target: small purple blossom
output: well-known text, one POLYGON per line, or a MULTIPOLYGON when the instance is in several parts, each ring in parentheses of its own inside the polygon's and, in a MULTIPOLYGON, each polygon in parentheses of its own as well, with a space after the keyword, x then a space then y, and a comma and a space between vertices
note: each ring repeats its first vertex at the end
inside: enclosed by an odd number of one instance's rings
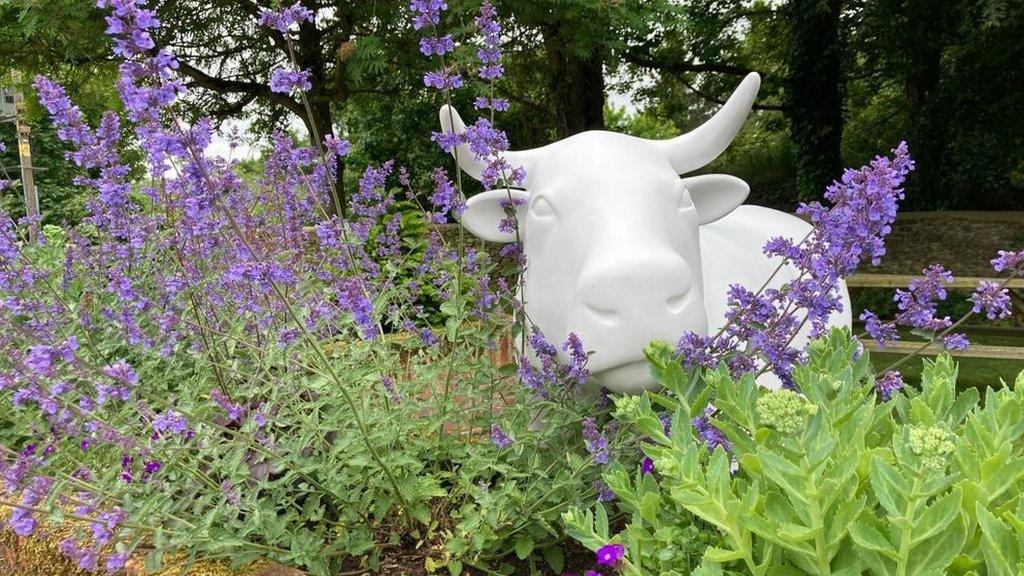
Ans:
POLYGON ((395 403, 400 402, 402 398, 397 389, 395 379, 389 375, 383 375, 381 378, 381 384, 387 395, 389 400, 395 403))
POLYGON ((312 87, 311 80, 311 73, 306 70, 294 70, 282 68, 277 68, 272 71, 269 86, 272 91, 278 93, 288 94, 296 90, 303 92, 309 91, 312 87))
POLYGON ((115 573, 124 569, 127 561, 130 556, 127 552, 121 552, 108 555, 106 559, 105 566, 108 573, 115 573))
POLYGON ((610 450, 607 439, 599 432, 595 419, 589 416, 584 418, 582 423, 583 429, 583 435, 586 447, 596 463, 601 465, 608 464, 610 457, 610 450))
POLYGON ((998 272, 1010 271, 1014 271, 1018 274, 1024 274, 1024 250, 1016 251, 1011 251, 999 250, 997 258, 991 260, 991 264, 994 270, 998 272))
POLYGON ((616 500, 616 495, 604 481, 600 480, 596 480, 593 485, 594 488, 597 493, 598 502, 606 503, 616 500))
POLYGON ((237 490, 232 482, 225 480, 220 483, 220 488, 226 502, 231 505, 237 507, 240 505, 240 501, 237 490))
POLYGON ((278 12, 263 8, 260 9, 258 21, 259 24, 276 30, 282 33, 287 33, 292 26, 301 24, 303 22, 313 22, 315 17, 314 12, 304 7, 298 1, 296 3, 278 12))
POLYGON ((453 52, 455 48, 455 44, 451 35, 447 35, 440 37, 425 37, 420 40, 420 50, 422 54, 429 57, 433 55, 440 56, 453 52))
POLYGON ((691 423, 699 439, 703 441, 709 452, 713 452, 716 448, 721 447, 727 452, 731 452, 733 447, 731 443, 722 431, 713 425, 710 420, 716 409, 712 405, 708 405, 700 416, 693 418, 691 423))
POLYGON ((501 449, 509 448, 515 441, 504 431, 500 425, 496 423, 491 423, 491 442, 497 447, 501 449))
POLYGON ((905 386, 901 374, 897 371, 889 371, 884 374, 876 381, 875 386, 876 391, 883 400, 887 401, 891 399, 894 393, 900 391, 905 386))
POLYGON ((447 70, 426 72, 424 75, 423 80, 425 86, 434 88, 440 90, 447 90, 462 88, 463 82, 462 77, 457 73, 447 70))
POLYGON ((219 408, 226 413, 227 419, 229 423, 240 422, 245 413, 245 408, 232 402, 219 388, 213 388, 210 392, 210 397, 219 408))
POLYGON ((188 431, 188 423, 185 417, 171 410, 166 410, 155 417, 152 422, 152 426, 154 433, 154 437, 166 435, 179 435, 184 436, 188 431))
POLYGON ((139 380, 132 366, 125 359, 121 359, 116 362, 103 368, 103 372, 112 379, 120 383, 126 384, 133 387, 138 385, 139 380))
POLYGON ((860 314, 860 319, 865 322, 865 331, 872 338, 877 341, 880 348, 884 349, 887 343, 898 340, 899 337, 896 325, 892 322, 882 322, 875 313, 869 310, 865 310, 860 314))
POLYGON ((647 475, 652 474, 655 469, 654 460, 646 456, 641 463, 641 470, 642 474, 647 475))
POLYGON ((960 351, 968 349, 970 345, 970 342, 966 335, 962 333, 952 333, 943 337, 942 344, 945 349, 949 351, 960 351))
POLYGON ((617 566, 625 556, 625 549, 623 545, 619 544, 607 544, 600 547, 596 552, 596 563, 599 565, 613 567, 617 566))
POLYGON ((22 537, 28 537, 35 531, 36 525, 36 521, 31 511, 21 508, 14 508, 11 513, 8 524, 15 534, 22 537))
POLYGON ((413 14, 413 23, 414 29, 418 30, 427 27, 437 26, 440 22, 440 13, 449 8, 445 0, 410 0, 409 9, 413 14))
POLYGON ((1008 289, 1004 288, 997 282, 982 280, 970 298, 974 305, 973 312, 978 313, 984 312, 989 320, 995 320, 1004 318, 1010 315, 1011 303, 1008 289))

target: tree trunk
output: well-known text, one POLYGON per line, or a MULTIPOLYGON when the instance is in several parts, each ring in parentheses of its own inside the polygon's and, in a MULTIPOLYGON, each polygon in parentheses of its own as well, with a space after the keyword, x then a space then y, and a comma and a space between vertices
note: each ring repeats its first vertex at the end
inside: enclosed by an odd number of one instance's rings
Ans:
POLYGON ((936 198, 944 198, 946 194, 942 187, 945 143, 947 135, 946 116, 942 113, 938 95, 942 72, 941 60, 945 45, 949 40, 949 9, 945 7, 943 2, 933 2, 929 0, 908 0, 905 7, 907 16, 904 20, 906 27, 901 35, 903 40, 906 59, 906 75, 904 79, 904 90, 909 105, 908 112, 912 129, 908 139, 908 145, 917 165, 914 187, 919 193, 907 195, 912 208, 916 198, 931 207, 941 207, 942 201, 936 202, 936 198))
POLYGON ((844 83, 841 66, 842 52, 839 31, 841 0, 790 0, 787 6, 790 35, 788 62, 788 75, 785 81, 785 109, 795 153, 798 193, 801 199, 810 199, 819 197, 827 185, 841 176, 840 148, 843 129, 843 105, 844 83))
POLYGON ((549 65, 554 123, 558 137, 563 138, 587 130, 604 129, 604 95, 603 56, 596 50, 585 56, 579 55, 561 32, 560 27, 556 24, 542 27, 544 46, 549 65))

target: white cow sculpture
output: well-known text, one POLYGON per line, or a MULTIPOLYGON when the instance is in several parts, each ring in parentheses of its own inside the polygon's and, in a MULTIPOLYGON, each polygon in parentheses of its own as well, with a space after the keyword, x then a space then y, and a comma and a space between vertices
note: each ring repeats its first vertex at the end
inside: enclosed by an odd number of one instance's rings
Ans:
MULTIPOLYGON (((718 174, 678 177, 710 163, 728 147, 749 114, 761 81, 757 73, 748 75, 721 109, 701 127, 673 139, 654 141, 606 131, 587 131, 537 149, 505 152, 508 164, 526 169, 526 190, 511 190, 512 197, 526 201, 517 211, 518 231, 528 263, 521 296, 528 315, 549 341, 559 343, 574 331, 592 354, 589 361, 593 384, 621 393, 635 393, 656 387, 641 351, 655 338, 675 343, 684 332, 712 333, 724 324, 727 288, 736 283, 757 290, 778 266, 778 260, 765 257, 761 248, 770 237, 804 238, 811 226, 795 216, 763 207, 743 205, 750 187, 740 178, 718 174)), ((486 191, 469 199, 460 223, 474 235, 496 243, 516 241, 516 234, 499 232, 499 222, 506 217, 501 201, 508 198, 508 189, 486 191)), ((463 171, 478 179, 485 166, 464 143, 455 155, 463 171)), ((455 110, 445 105, 439 114, 444 133, 465 132, 465 125, 455 110)), ((833 318, 834 325, 851 326, 849 298, 843 285, 844 313, 833 318)), ((794 270, 788 267, 771 282, 775 287, 795 278, 794 270)), ((794 346, 806 345, 806 335, 798 336, 794 346)), ((761 383, 777 386, 777 379, 761 383)))

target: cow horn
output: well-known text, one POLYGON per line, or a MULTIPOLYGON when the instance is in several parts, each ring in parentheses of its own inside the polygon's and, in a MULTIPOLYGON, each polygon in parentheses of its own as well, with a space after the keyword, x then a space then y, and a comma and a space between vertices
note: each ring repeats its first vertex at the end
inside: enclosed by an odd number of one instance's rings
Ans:
MULTIPOLYGON (((462 142, 452 152, 462 170, 479 181, 486 166, 486 162, 482 161, 473 153, 468 144, 462 142)), ((466 126, 461 117, 454 107, 446 104, 440 108, 439 117, 443 134, 460 134, 466 131, 466 126)), ((501 157, 505 159, 512 168, 528 168, 532 161, 533 149, 523 151, 509 151, 502 153, 501 157)))
POLYGON ((760 77, 755 71, 746 76, 727 101, 714 116, 697 128, 687 133, 668 140, 652 142, 670 163, 677 174, 683 174, 699 168, 709 163, 725 151, 741 128, 752 107, 760 86, 760 77))

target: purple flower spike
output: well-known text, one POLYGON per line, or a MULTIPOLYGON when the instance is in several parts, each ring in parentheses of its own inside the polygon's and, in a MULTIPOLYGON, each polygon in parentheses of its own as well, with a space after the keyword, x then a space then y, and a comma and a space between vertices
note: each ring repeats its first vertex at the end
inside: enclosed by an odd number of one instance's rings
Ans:
POLYGON ((876 381, 875 388, 880 397, 885 401, 890 400, 895 392, 900 391, 905 386, 901 375, 898 371, 889 371, 876 381))
POLYGON ((598 501, 604 503, 611 502, 616 499, 616 495, 604 481, 600 480, 595 480, 593 487, 597 491, 598 501))
POLYGON ((304 92, 309 91, 312 87, 311 80, 311 72, 304 70, 292 70, 281 68, 277 68, 272 71, 269 85, 271 90, 277 93, 288 94, 294 91, 304 92))
POLYGON ((994 270, 998 272, 1011 271, 1015 271, 1019 275, 1024 274, 1024 250, 1012 252, 1011 251, 999 250, 997 258, 991 260, 991 264, 994 270))
POLYGON ((597 464, 608 464, 610 457, 610 451, 607 439, 598 431, 596 423, 593 417, 587 417, 583 418, 583 435, 586 447, 589 452, 597 464))
POLYGON ((696 417, 692 419, 691 423, 698 436, 705 444, 710 452, 713 452, 716 448, 720 446, 727 452, 731 452, 732 448, 732 444, 723 433, 710 422, 710 418, 714 414, 715 409, 712 405, 708 405, 701 416, 696 417))
POLYGON ((960 351, 965 350, 970 346, 970 342, 966 335, 962 333, 952 333, 945 336, 942 341, 943 347, 949 351, 960 351))
POLYGON ((491 428, 491 441, 497 448, 504 449, 511 447, 514 441, 501 427, 498 423, 492 423, 491 428))
POLYGON ((984 280, 979 282, 978 287, 972 295, 970 300, 974 303, 973 312, 978 313, 984 312, 989 320, 995 320, 1004 318, 1010 315, 1011 303, 1008 289, 1002 287, 1000 283, 984 280))
POLYGON ((261 7, 258 21, 259 24, 276 30, 282 33, 287 33, 290 28, 303 22, 313 22, 315 17, 314 12, 304 7, 300 3, 296 2, 295 4, 278 12, 272 11, 261 7))

